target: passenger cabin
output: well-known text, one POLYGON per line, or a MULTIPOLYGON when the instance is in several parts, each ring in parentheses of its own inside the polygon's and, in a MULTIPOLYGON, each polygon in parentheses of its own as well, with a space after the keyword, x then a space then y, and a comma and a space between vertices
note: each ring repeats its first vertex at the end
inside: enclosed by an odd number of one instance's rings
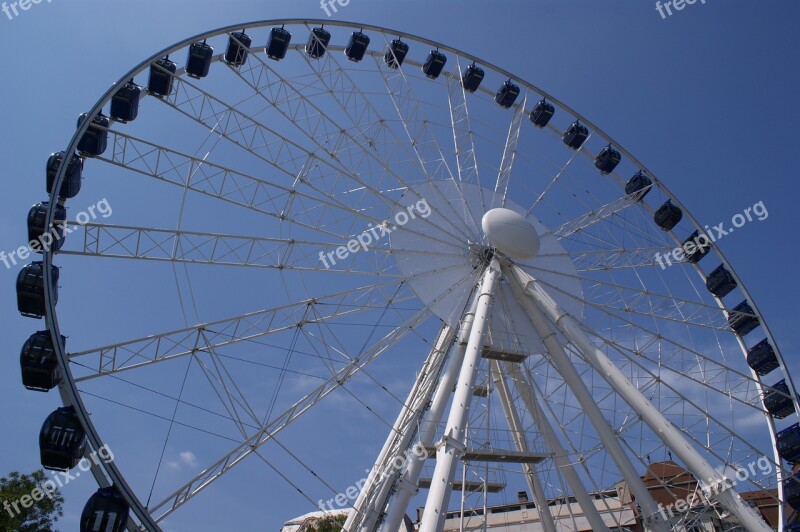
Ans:
POLYGON ((791 426, 779 432, 776 439, 776 446, 779 454, 783 459, 792 464, 796 464, 800 462, 800 424, 796 423, 791 426))
POLYGON ((574 123, 572 123, 562 136, 562 141, 569 147, 576 150, 580 148, 584 142, 588 137, 588 128, 576 120, 574 123))
POLYGON ((99 488, 88 500, 81 514, 80 527, 80 532, 123 532, 127 527, 130 509, 128 504, 115 487, 99 488))
POLYGON ((754 311, 747 301, 745 300, 732 309, 728 317, 728 321, 730 326, 738 335, 743 336, 749 333, 760 325, 758 317, 754 315, 754 311))
POLYGON ((409 50, 409 45, 399 39, 392 40, 388 47, 384 57, 386 65, 393 69, 398 69, 402 65, 409 50))
POLYGON ((691 263, 697 263, 709 253, 712 247, 711 240, 706 234, 700 235, 699 230, 696 230, 684 240, 681 246, 685 253, 687 261, 691 263))
POLYGON ((706 286, 709 291, 718 298, 722 298, 736 288, 737 284, 731 273, 722 265, 720 265, 708 275, 706 282, 706 286))
POLYGON ((53 222, 53 228, 46 226, 46 218, 49 202, 42 202, 33 206, 30 210, 27 217, 28 241, 33 243, 30 248, 37 253, 41 253, 47 250, 54 251, 58 251, 62 246, 65 241, 65 233, 62 228, 66 225, 67 213, 66 208, 62 205, 56 204, 53 222))
MULTIPOLYGON (((24 316, 38 319, 42 317, 46 314, 45 306, 44 285, 44 267, 43 262, 32 262, 24 267, 19 273, 17 279, 16 284, 18 307, 19 312, 24 316)), ((56 266, 51 266, 51 290, 56 304, 58 297, 58 286, 59 270, 56 266)))
POLYGON ((596 156, 594 163, 595 167, 604 175, 609 174, 615 169, 621 160, 621 154, 610 145, 608 145, 596 156))
POLYGON ((331 39, 331 33, 321 27, 318 28, 313 28, 306 45, 306 52, 311 58, 318 59, 324 56, 331 39))
POLYGON ((148 85, 148 92, 157 97, 162 98, 171 94, 172 90, 174 75, 177 69, 177 65, 167 57, 156 60, 150 67, 148 85))
POLYGON ((426 61, 423 65, 422 68, 423 73, 430 79, 437 79, 443 70, 447 60, 447 57, 442 53, 437 50, 432 50, 429 54, 426 61))
MULTIPOLYGON (((77 148, 80 153, 85 156, 94 157, 101 155, 106 151, 108 140, 108 131, 100 128, 109 128, 109 119, 101 113, 93 118, 90 125, 80 140, 77 148)), ((81 114, 77 122, 77 127, 80 128, 89 115, 85 113, 81 114)))
POLYGON ((40 432, 39 441, 41 464, 45 469, 67 471, 75 467, 83 457, 86 447, 86 435, 73 407, 61 407, 51 413, 45 421, 40 432))
POLYGON ((640 170, 636 174, 629 179, 625 187, 625 193, 630 196, 633 201, 641 201, 650 191, 654 182, 640 170))
POLYGON ((110 115, 115 120, 124 123, 135 120, 138 115, 139 106, 141 94, 141 88, 131 79, 120 88, 112 98, 110 108, 110 115))
POLYGON ((671 203, 671 200, 667 200, 654 214, 654 221, 663 231, 669 231, 675 227, 680 221, 683 215, 681 209, 671 203))
POLYGON ((285 58, 289 46, 291 41, 291 33, 283 27, 279 28, 272 28, 268 42, 266 51, 269 58, 278 61, 285 58))
POLYGON ((800 472, 799 472, 783 481, 784 499, 795 511, 800 511, 800 472))
POLYGON ((520 93, 520 87, 515 84, 510 80, 506 80, 496 94, 495 99, 497 104, 506 109, 510 108, 513 105, 520 93))
POLYGON ((552 117, 553 117, 555 110, 554 106, 548 102, 544 98, 539 101, 531 112, 530 117, 531 122, 536 126, 540 128, 546 127, 552 117))
MULTIPOLYGON (((63 199, 68 199, 77 196, 81 188, 82 181, 83 159, 77 155, 73 155, 70 159, 59 192, 58 196, 63 199)), ((52 195, 54 182, 62 163, 66 157, 66 152, 61 151, 51 154, 47 161, 46 170, 46 188, 48 193, 52 195)))
POLYGON ((197 79, 202 79, 208 75, 213 57, 214 50, 206 41, 193 43, 189 48, 186 69, 187 76, 197 79))
MULTIPOLYGON (((20 361, 23 385, 29 390, 46 392, 58 385, 60 379, 58 373, 58 362, 50 332, 46 330, 33 333, 21 348, 20 361)), ((61 346, 65 347, 66 338, 61 335, 61 346)))
POLYGON ((766 375, 780 366, 773 348, 766 338, 748 350, 747 360, 748 364, 757 374, 762 376, 766 375))
POLYGON ((466 92, 473 93, 477 91, 481 84, 485 76, 485 71, 473 63, 474 64, 469 65, 462 76, 462 86, 466 92))
POLYGON ((764 401, 764 405, 769 413, 776 419, 783 419, 791 414, 795 411, 793 402, 789 394, 789 390, 784 379, 771 386, 773 388, 765 393, 764 401))
POLYGON ((229 65, 235 67, 243 66, 246 62, 252 41, 251 37, 247 35, 244 31, 239 32, 234 32, 230 34, 226 51, 224 57, 224 61, 229 65))
POLYGON ((349 42, 345 49, 345 54, 350 61, 359 62, 363 59, 370 43, 370 38, 366 34, 357 31, 352 33, 349 42))

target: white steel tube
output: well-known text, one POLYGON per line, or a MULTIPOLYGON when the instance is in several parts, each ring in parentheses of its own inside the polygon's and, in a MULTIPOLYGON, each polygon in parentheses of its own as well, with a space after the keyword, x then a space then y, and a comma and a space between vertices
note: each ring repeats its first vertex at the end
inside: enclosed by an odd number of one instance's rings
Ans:
POLYGON ((486 331, 494 292, 500 273, 499 263, 494 257, 484 272, 480 287, 476 312, 470 333, 463 364, 461 368, 444 435, 437 445, 436 464, 420 527, 420 532, 435 532, 442 529, 445 518, 457 462, 464 451, 465 425, 474 391, 474 387, 483 352, 486 331))
POLYGON ((524 291, 524 286, 515 275, 517 268, 512 266, 504 271, 514 294, 530 319, 546 347, 552 362, 563 379, 574 395, 618 469, 642 509, 643 521, 646 530, 661 531, 668 532, 670 528, 668 521, 659 514, 659 508, 618 439, 616 434, 603 415, 592 395, 560 343, 551 324, 532 298, 528 297, 524 291))
POLYGON ((385 467, 389 454, 393 447, 405 449, 409 446, 412 435, 408 430, 405 434, 400 434, 404 426, 408 425, 409 417, 420 419, 424 412, 424 405, 419 405, 419 395, 425 393, 425 388, 432 386, 431 373, 437 373, 437 367, 441 366, 454 334, 450 326, 443 325, 425 364, 424 370, 420 371, 405 403, 399 414, 369 475, 366 483, 362 489, 343 528, 347 531, 372 531, 376 526, 392 482, 385 474, 385 467), (379 492, 373 495, 376 485, 379 492), (398 445, 398 436, 403 440, 398 445), (361 523, 357 525, 359 518, 361 523))
MULTIPOLYGON (((428 412, 420 426, 419 435, 419 443, 426 447, 432 446, 438 426, 442 419, 464 360, 464 356, 479 298, 477 293, 471 303, 468 312, 464 315, 457 343, 448 361, 437 387, 428 412)), ((386 517, 380 529, 386 532, 395 532, 399 530, 411 499, 418 491, 419 477, 424 465, 424 460, 412 460, 398 482, 397 491, 394 498, 390 500, 386 517)))
MULTIPOLYGON (((506 378, 498 360, 492 360, 493 377, 499 396, 516 448, 520 452, 527 453, 529 448, 519 414, 512 399, 506 378)), ((557 532, 547 500, 536 470, 533 465, 525 463, 522 467, 540 517, 540 521, 545 532, 557 532)))
POLYGON ((537 281, 515 266, 513 275, 519 284, 523 285, 529 301, 534 302, 546 312, 564 334, 581 350, 589 363, 638 414, 642 419, 683 462, 688 470, 698 479, 705 494, 710 498, 717 501, 734 515, 748 531, 759 532, 768 532, 772 530, 764 521, 759 514, 743 501, 730 483, 701 456, 674 425, 631 383, 602 350, 595 345, 581 328, 576 320, 559 306, 542 288, 537 281))
MULTIPOLYGON (((546 444, 551 451, 559 472, 565 479, 589 523, 593 531, 602 532, 608 532, 609 530, 599 513, 592 499, 586 490, 572 463, 566 450, 562 445, 540 406, 537 402, 531 385, 526 379, 517 364, 507 362, 503 364, 506 370, 511 377, 528 411, 542 434, 546 444)), ((566 507, 571 508, 567 503, 566 507)))

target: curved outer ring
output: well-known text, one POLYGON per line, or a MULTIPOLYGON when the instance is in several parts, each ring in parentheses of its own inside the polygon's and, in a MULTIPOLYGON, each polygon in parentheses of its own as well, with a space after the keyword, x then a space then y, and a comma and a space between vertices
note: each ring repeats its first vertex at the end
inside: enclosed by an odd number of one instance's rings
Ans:
MULTIPOLYGON (((607 142, 614 145, 623 155, 645 172, 672 201, 681 208, 689 221, 702 232, 702 227, 660 180, 631 154, 591 122, 548 93, 505 70, 497 67, 476 57, 432 40, 374 25, 363 25, 350 22, 319 19, 280 19, 253 22, 245 24, 228 26, 190 37, 160 51, 139 64, 124 75, 106 91, 89 112, 89 117, 95 117, 111 99, 121 85, 147 69, 153 61, 186 47, 194 42, 239 30, 282 25, 315 24, 374 31, 383 34, 396 35, 444 50, 471 61, 478 63, 540 95, 578 119, 607 142)), ((71 373, 66 352, 58 340, 61 334, 51 287, 52 278, 50 269, 53 259, 52 251, 47 250, 44 255, 45 322, 53 340, 60 367, 62 378, 60 388, 63 404, 73 406, 85 430, 91 446, 98 450, 103 443, 90 418, 71 373)), ((795 407, 795 412, 800 412, 800 404, 795 387, 777 343, 753 300, 742 282, 720 250, 715 246, 713 250, 733 276, 743 294, 760 320, 761 326, 774 349, 795 407)), ((101 465, 107 478, 116 486, 130 505, 133 513, 148 530, 160 530, 154 519, 144 507, 112 461, 101 465)), ((46 227, 53 223, 59 191, 68 165, 62 164, 55 178, 46 218, 46 227)), ((78 128, 65 151, 68 155, 76 152, 79 140, 88 128, 89 120, 78 128)), ((781 463, 776 448, 776 431, 774 422, 770 416, 769 422, 776 462, 781 463)), ((722 310, 729 310, 721 299, 714 297, 722 310)), ((705 276, 699 266, 695 264, 695 269, 704 281, 705 276)), ((764 395, 760 377, 752 373, 764 395)), ((745 355, 746 347, 741 338, 736 336, 745 355)), ((779 474, 779 496, 783 500, 781 479, 779 474)), ((102 486, 102 473, 95 471, 95 475, 102 486)), ((674 233, 669 231, 678 246, 681 242, 674 233)), ((783 506, 780 504, 781 526, 783 522, 783 506)))

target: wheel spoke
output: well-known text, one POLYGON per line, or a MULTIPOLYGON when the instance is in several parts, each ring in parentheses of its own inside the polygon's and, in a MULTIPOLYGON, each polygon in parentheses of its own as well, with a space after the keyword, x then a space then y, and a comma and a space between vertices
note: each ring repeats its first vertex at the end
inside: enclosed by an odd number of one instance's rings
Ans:
POLYGON ((97 363, 91 365, 92 373, 77 379, 81 381, 174 359, 202 351, 219 348, 297 328, 303 324, 302 316, 310 305, 329 307, 335 310, 323 314, 323 320, 331 320, 367 311, 377 307, 364 301, 359 301, 359 296, 375 297, 380 295, 382 287, 394 286, 397 282, 386 282, 319 297, 260 311, 173 331, 151 335, 146 337, 69 354, 70 360, 92 357, 97 359, 97 363))
MULTIPOLYGON (((413 89, 402 69, 390 72, 381 63, 382 59, 381 55, 373 55, 376 67, 383 80, 384 86, 406 133, 408 143, 412 146, 424 174, 429 182, 434 181, 447 180, 456 183, 462 202, 466 202, 463 194, 432 129, 430 122, 417 99, 413 89)), ((477 223, 472 216, 471 210, 466 213, 459 213, 451 206, 455 218, 468 226, 461 229, 464 241, 475 241, 475 233, 478 229, 477 223)), ((451 205, 448 201, 444 205, 451 205)))
POLYGON ((259 429, 256 433, 234 449, 230 453, 207 468, 199 475, 181 487, 151 509, 154 514, 163 508, 167 508, 156 520, 161 521, 244 459, 356 374, 390 349, 410 333, 413 328, 420 325, 430 317, 428 309, 423 308, 376 342, 363 350, 328 380, 297 402, 284 412, 259 429))
POLYGON ((495 186, 495 193, 498 194, 501 200, 499 207, 505 207, 511 177, 520 137, 522 124, 524 123, 527 101, 527 93, 521 103, 516 106, 513 113, 503 153, 503 157, 498 174, 495 186))

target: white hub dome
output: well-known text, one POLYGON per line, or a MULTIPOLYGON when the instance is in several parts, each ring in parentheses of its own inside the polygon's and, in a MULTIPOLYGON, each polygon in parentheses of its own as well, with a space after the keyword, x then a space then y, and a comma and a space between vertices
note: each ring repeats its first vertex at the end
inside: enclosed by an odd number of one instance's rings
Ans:
POLYGON ((483 231, 492 246, 503 254, 511 258, 524 259, 532 258, 538 254, 540 247, 540 240, 536 229, 527 221, 525 217, 515 211, 505 208, 494 208, 485 213, 481 223, 483 231))

